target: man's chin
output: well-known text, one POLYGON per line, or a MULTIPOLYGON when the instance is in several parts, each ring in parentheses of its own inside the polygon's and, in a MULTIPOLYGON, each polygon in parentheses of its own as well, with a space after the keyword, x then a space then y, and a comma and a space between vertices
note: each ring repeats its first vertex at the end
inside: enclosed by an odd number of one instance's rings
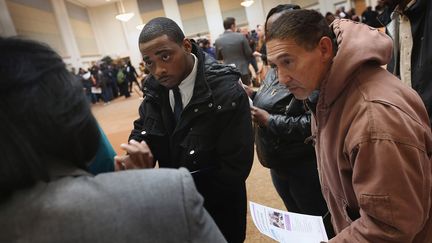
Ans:
POLYGON ((159 81, 159 84, 163 86, 168 89, 171 89, 178 86, 179 84, 179 82, 174 82, 171 80, 161 80, 163 81, 159 81))

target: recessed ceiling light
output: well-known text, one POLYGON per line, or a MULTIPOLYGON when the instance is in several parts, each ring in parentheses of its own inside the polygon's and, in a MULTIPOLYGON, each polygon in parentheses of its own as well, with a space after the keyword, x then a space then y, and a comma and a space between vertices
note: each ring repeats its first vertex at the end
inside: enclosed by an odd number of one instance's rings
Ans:
POLYGON ((245 0, 240 3, 240 4, 245 7, 247 7, 251 6, 254 2, 254 0, 245 0))

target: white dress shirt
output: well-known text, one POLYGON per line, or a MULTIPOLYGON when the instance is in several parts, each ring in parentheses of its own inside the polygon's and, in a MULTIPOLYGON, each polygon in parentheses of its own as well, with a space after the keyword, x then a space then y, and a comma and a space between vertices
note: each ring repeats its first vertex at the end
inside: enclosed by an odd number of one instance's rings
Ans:
MULTIPOLYGON (((194 59, 194 65, 192 70, 190 74, 179 84, 179 88, 182 100, 183 106, 183 108, 187 106, 191 99, 193 94, 194 86, 197 73, 197 63, 198 65, 197 57, 192 53, 191 53, 194 59)), ((173 111, 174 111, 174 106, 175 104, 173 91, 169 89, 169 99, 170 105, 173 111)))

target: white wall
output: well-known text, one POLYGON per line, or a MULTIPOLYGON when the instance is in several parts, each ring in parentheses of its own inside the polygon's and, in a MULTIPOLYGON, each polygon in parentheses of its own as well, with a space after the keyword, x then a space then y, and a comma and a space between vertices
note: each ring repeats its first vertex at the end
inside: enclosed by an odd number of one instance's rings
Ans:
POLYGON ((203 3, 203 1, 199 0, 190 1, 184 2, 179 4, 179 9, 182 21, 184 34, 187 36, 191 36, 195 35, 199 33, 208 33, 209 31, 207 20, 203 3))
MULTIPOLYGON (((264 17, 266 17, 269 11, 274 7, 280 4, 286 4, 291 3, 291 0, 263 0, 262 3, 263 7, 264 17)), ((264 24, 263 22, 262 24, 264 24)))
POLYGON ((179 8, 177 1, 178 0, 162 0, 162 2, 164 10, 166 16, 176 22, 180 28, 184 31, 183 25, 179 8))
POLYGON ((95 36, 92 28, 87 9, 84 7, 68 1, 65 1, 65 4, 71 27, 79 50, 81 57, 86 57, 99 56, 99 52, 100 53, 95 40, 95 36))
MULTIPOLYGON (((130 58, 131 61, 134 66, 138 66, 140 61, 143 60, 139 50, 138 41, 140 33, 140 29, 139 31, 135 26, 143 24, 140 15, 138 5, 136 0, 126 0, 128 1, 123 1, 125 10, 127 12, 132 12, 135 14, 134 17, 127 22, 126 23, 122 22, 124 36, 126 40, 128 49, 127 54, 130 58)), ((116 20, 119 22, 121 21, 116 20)))
POLYGON ((255 2, 250 6, 246 8, 245 7, 246 14, 248 21, 249 30, 257 29, 256 28, 256 27, 259 23, 260 25, 264 24, 265 20, 266 13, 264 13, 263 8, 263 2, 265 2, 265 0, 264 1, 260 0, 255 0, 255 2))
MULTIPOLYGON (((91 21, 97 44, 102 55, 109 55, 113 58, 125 56, 129 56, 128 44, 125 38, 121 22, 114 17, 119 13, 115 4, 116 3, 101 6, 88 8, 89 17, 91 21)), ((135 18, 138 16, 134 16, 135 18)))
POLYGON ((12 19, 8 10, 8 8, 5 0, 0 0, 0 36, 13 36, 17 35, 12 19))
POLYGON ((210 34, 210 42, 211 44, 215 42, 215 41, 219 36, 221 34, 225 31, 224 30, 222 19, 223 19, 222 16, 220 8, 219 1, 215 0, 209 1, 211 0, 204 0, 203 2, 207 20, 209 30, 210 34))

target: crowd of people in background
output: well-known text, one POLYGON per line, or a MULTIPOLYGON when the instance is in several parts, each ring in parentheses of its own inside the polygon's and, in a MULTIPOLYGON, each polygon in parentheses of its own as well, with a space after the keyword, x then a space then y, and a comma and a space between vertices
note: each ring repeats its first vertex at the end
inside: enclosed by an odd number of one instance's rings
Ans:
MULTIPOLYGON (((264 79, 269 68, 266 57, 266 48, 264 44, 264 25, 258 24, 255 29, 249 30, 249 28, 245 26, 240 27, 236 25, 234 31, 242 34, 245 38, 253 54, 248 56, 250 66, 248 67, 251 84, 254 87, 259 87, 264 79)), ((386 8, 383 1, 379 1, 377 6, 375 6, 375 10, 373 10, 372 6, 368 6, 360 15, 356 12, 355 8, 352 8, 348 11, 346 11, 344 6, 337 9, 334 13, 330 12, 326 13, 325 17, 329 26, 336 18, 345 19, 349 19, 357 22, 361 22, 375 28, 381 28, 385 26, 378 20, 378 16, 383 13, 386 8)), ((202 48, 202 50, 213 58, 217 60, 217 56, 215 42, 208 38, 200 36, 191 40, 195 42, 202 48)))
POLYGON ((85 94, 89 102, 95 104, 100 101, 102 101, 104 105, 108 105, 112 100, 122 96, 129 98, 134 90, 133 87, 134 83, 137 87, 139 89, 135 91, 141 94, 142 82, 146 75, 144 65, 140 63, 139 74, 128 58, 113 60, 111 57, 107 56, 96 62, 92 62, 91 66, 86 70, 81 68, 76 72, 75 68, 72 68, 71 73, 82 83, 85 94))
MULTIPOLYGON (((84 91, 89 101, 93 104, 101 101, 106 105, 118 97, 123 96, 128 99, 134 90, 133 87, 134 83, 138 89, 136 91, 140 92, 143 85, 144 78, 148 73, 145 69, 143 61, 139 63, 139 71, 137 71, 128 58, 121 58, 114 60, 107 56, 98 61, 92 62, 88 69, 81 68, 77 71, 73 67, 71 71, 83 84, 84 91)), ((244 26, 240 27, 235 26, 235 32, 240 33, 244 36, 252 53, 248 58, 248 76, 250 76, 250 84, 254 87, 259 87, 264 79, 269 67, 266 58, 266 49, 264 43, 264 29, 263 25, 257 25, 255 29, 249 30, 249 28, 244 26)), ((324 16, 329 24, 337 18, 348 19, 355 21, 362 22, 370 26, 378 28, 382 26, 377 17, 385 9, 380 1, 374 11, 370 5, 366 9, 361 15, 357 15, 353 7, 347 12, 343 6, 339 8, 333 13, 329 12, 324 16)), ((210 38, 200 36, 191 40, 196 43, 203 51, 216 60, 217 56, 215 44, 210 38)))
POLYGON ((345 11, 345 7, 341 7, 336 10, 335 13, 327 12, 325 16, 326 19, 329 25, 333 20, 337 18, 344 19, 349 19, 357 22, 361 22, 373 27, 377 28, 384 27, 382 23, 379 22, 378 17, 384 10, 385 8, 382 1, 380 1, 376 7, 375 5, 375 10, 372 9, 372 6, 367 6, 365 10, 359 16, 355 9, 356 8, 352 8, 348 11, 345 11))

